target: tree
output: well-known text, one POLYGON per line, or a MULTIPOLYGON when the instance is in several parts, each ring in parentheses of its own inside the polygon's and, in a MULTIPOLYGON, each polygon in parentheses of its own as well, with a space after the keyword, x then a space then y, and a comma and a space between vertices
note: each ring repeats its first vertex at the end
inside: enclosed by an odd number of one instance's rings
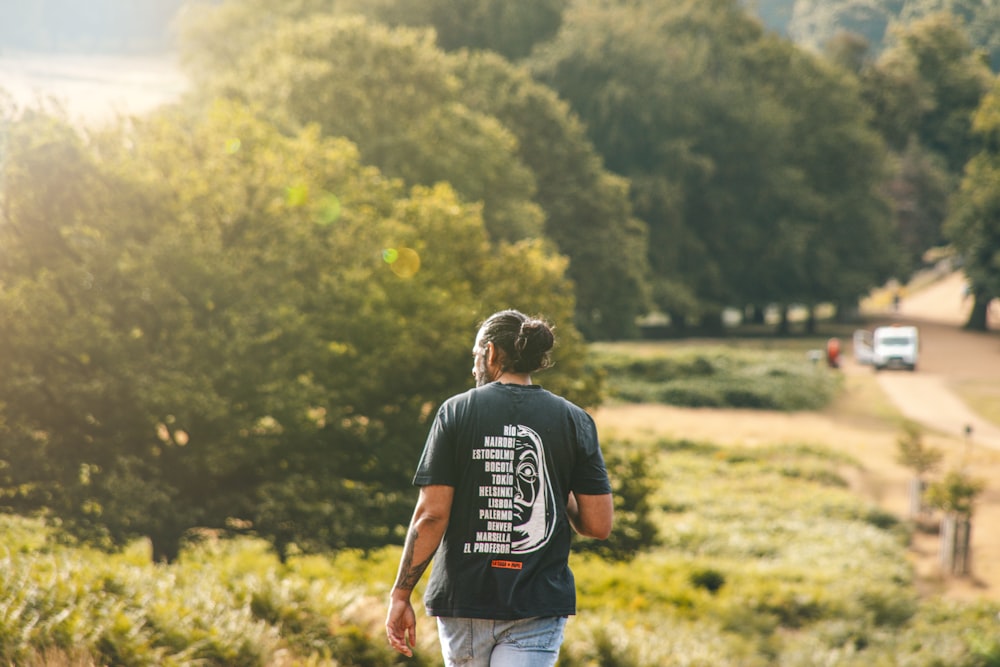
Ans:
POLYGON ((537 185, 536 200, 545 212, 545 233, 569 259, 568 274, 575 284, 578 328, 590 339, 633 337, 638 316, 648 311, 646 247, 646 226, 632 216, 627 183, 604 169, 600 158, 588 140, 581 124, 552 90, 534 81, 527 72, 490 53, 461 53, 452 59, 453 69, 462 84, 461 97, 466 104, 501 121, 517 138, 517 157, 533 171, 537 185))
MULTIPOLYGON (((478 53, 445 54, 434 46, 430 33, 408 29, 390 29, 357 17, 346 19, 317 12, 310 19, 283 23, 244 54, 238 64, 215 62, 216 75, 201 85, 207 97, 218 94, 255 103, 286 129, 317 122, 326 136, 346 136, 358 145, 363 160, 411 184, 450 183, 465 201, 481 201, 491 236, 508 240, 546 236, 570 259, 569 273, 577 287, 577 324, 590 337, 618 338, 635 334, 635 318, 646 310, 645 229, 631 214, 625 182, 607 173, 575 117, 553 93, 495 54, 478 53)), ((204 54, 192 58, 207 68, 204 54)))
POLYGON ((468 49, 493 51, 510 60, 517 60, 530 54, 534 46, 550 39, 557 32, 569 0, 426 0, 418 3, 407 0, 343 0, 337 3, 338 12, 362 13, 369 17, 392 26, 433 27, 440 47, 449 51, 468 49))
POLYGON ((891 255, 886 202, 878 191, 884 177, 882 145, 866 126, 866 111, 847 76, 766 33, 732 1, 619 3, 594 1, 573 6, 556 41, 532 57, 533 72, 567 99, 586 124, 590 137, 610 168, 632 181, 634 210, 649 226, 649 257, 655 302, 675 323, 694 318, 717 318, 725 306, 851 299, 885 275, 891 255))
POLYGON ((963 269, 970 283, 975 302, 965 328, 984 331, 989 329, 987 316, 989 303, 1000 294, 1000 85, 994 83, 994 88, 985 96, 974 118, 974 127, 985 148, 968 163, 958 192, 955 196, 945 231, 963 259, 963 269))
POLYGON ((971 547, 971 521, 975 500, 985 488, 984 480, 973 478, 958 469, 947 472, 944 478, 930 484, 927 491, 928 503, 944 512, 941 530, 940 558, 943 569, 949 574, 965 575, 970 573, 971 547))
POLYGON ((769 27, 788 36, 799 45, 815 51, 824 50, 845 31, 862 38, 871 45, 871 51, 876 56, 893 46, 895 38, 894 31, 903 29, 932 15, 947 13, 964 26, 976 48, 988 55, 993 71, 1000 71, 1000 30, 1000 7, 996 3, 977 0, 759 0, 751 5, 769 27))
POLYGON ((575 540, 573 546, 574 551, 596 553, 607 559, 618 560, 631 560, 644 549, 649 549, 660 543, 655 523, 650 516, 652 508, 650 497, 656 487, 656 482, 650 474, 648 463, 643 455, 637 453, 629 454, 613 454, 608 455, 607 466, 612 480, 615 512, 615 528, 608 540, 575 540))
POLYGON ((968 34, 954 17, 948 14, 933 14, 910 25, 898 34, 898 45, 885 54, 887 59, 900 58, 902 67, 910 69, 928 97, 914 129, 917 136, 922 144, 942 157, 952 174, 959 172, 977 148, 971 132, 971 117, 990 84, 991 78, 988 66, 969 40, 968 34))
MULTIPOLYGON (((447 186, 407 188, 359 162, 357 149, 342 139, 323 138, 315 127, 287 137, 237 104, 218 104, 199 114, 156 117, 85 138, 45 115, 29 113, 11 123, 3 177, 0 272, 0 406, 0 475, 8 509, 49 511, 81 536, 109 545, 148 535, 158 558, 172 558, 186 530, 195 527, 251 529, 286 550, 376 546, 394 538, 411 508, 409 476, 434 404, 469 383, 469 338, 487 313, 510 304, 567 323, 573 312, 572 289, 564 277, 565 262, 542 242, 491 242, 476 206, 463 204, 447 186)), ((594 397, 579 370, 581 339, 570 324, 560 325, 559 372, 545 382, 587 405, 594 397)))
POLYGON ((910 488, 910 514, 914 517, 919 515, 923 512, 925 505, 923 496, 926 485, 925 475, 937 467, 943 457, 943 453, 937 449, 925 446, 923 440, 922 428, 916 423, 908 420, 903 425, 902 433, 897 439, 897 462, 913 470, 915 475, 910 488))
POLYGON ((902 152, 895 155, 893 174, 887 185, 887 194, 892 202, 896 233, 903 252, 901 275, 908 275, 924 264, 924 257, 928 250, 942 245, 947 241, 942 226, 948 215, 948 205, 954 186, 954 176, 948 172, 942 159, 934 153, 921 146, 913 137, 902 152))

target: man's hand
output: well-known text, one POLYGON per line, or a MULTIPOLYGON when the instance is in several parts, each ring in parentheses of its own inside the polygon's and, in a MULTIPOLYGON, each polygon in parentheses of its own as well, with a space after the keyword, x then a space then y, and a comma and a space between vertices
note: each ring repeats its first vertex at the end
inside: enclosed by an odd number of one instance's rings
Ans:
POLYGON ((409 657, 413 655, 413 648, 416 643, 416 619, 413 607, 409 599, 402 599, 392 596, 390 600, 386 624, 387 637, 390 645, 398 652, 409 657))

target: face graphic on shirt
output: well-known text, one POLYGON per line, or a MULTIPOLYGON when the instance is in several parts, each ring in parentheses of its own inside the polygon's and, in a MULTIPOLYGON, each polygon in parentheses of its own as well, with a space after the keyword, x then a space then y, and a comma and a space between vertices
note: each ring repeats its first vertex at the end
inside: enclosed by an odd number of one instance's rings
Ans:
POLYGON ((514 470, 515 486, 514 495, 512 553, 529 553, 542 547, 550 538, 554 529, 555 507, 554 499, 545 461, 543 443, 537 433, 524 426, 518 426, 515 451, 514 470))

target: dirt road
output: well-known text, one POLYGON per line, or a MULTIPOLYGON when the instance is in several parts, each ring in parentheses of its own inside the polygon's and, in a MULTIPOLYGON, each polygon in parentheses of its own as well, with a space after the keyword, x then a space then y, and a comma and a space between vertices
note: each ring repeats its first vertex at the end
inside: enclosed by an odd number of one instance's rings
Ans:
MULTIPOLYGON (((954 392, 956 383, 974 381, 1000 381, 1000 336, 996 332, 974 333, 961 329, 971 307, 971 300, 964 298, 964 277, 959 273, 953 273, 901 301, 898 310, 890 308, 876 309, 870 314, 876 317, 873 326, 880 324, 904 323, 918 325, 921 339, 919 372, 880 372, 877 377, 881 388, 902 414, 937 432, 961 438, 969 437, 978 445, 1000 450, 1000 427, 972 411, 954 392)), ((1000 317, 993 318, 1000 324, 1000 317)))

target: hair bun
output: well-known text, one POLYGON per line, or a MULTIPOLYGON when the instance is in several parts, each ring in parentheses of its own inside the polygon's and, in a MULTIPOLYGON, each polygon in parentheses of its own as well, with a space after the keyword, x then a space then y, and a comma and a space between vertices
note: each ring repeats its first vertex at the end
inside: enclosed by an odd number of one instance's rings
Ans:
POLYGON ((528 373, 546 368, 551 365, 549 354, 554 345, 555 339, 552 327, 545 321, 539 318, 529 317, 516 310, 511 309, 495 313, 485 321, 480 330, 483 341, 493 342, 505 354, 505 367, 517 372, 528 373))

